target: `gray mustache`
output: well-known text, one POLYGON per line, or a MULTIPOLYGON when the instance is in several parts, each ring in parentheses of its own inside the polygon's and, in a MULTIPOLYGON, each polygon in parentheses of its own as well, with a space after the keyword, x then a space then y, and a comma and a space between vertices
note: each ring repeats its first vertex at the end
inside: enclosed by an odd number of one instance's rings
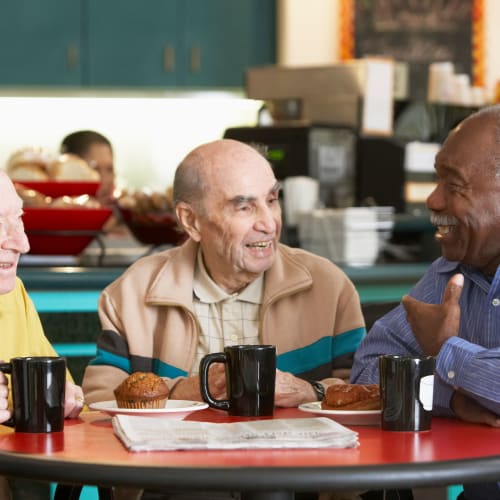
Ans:
POLYGON ((437 214, 435 212, 431 212, 430 217, 430 223, 436 226, 456 225, 458 224, 458 220, 453 216, 437 214))

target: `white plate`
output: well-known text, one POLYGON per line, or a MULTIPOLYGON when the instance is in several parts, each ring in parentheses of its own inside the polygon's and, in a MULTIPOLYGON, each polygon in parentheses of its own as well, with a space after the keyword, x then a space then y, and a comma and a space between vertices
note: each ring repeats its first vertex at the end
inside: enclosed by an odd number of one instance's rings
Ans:
POLYGON ((179 400, 167 400, 166 406, 164 408, 152 409, 140 409, 118 408, 115 400, 99 402, 89 404, 89 408, 93 410, 103 411, 111 415, 120 414, 140 416, 157 416, 181 419, 192 412, 204 409, 208 407, 209 404, 195 401, 179 400))
POLYGON ((301 404, 298 408, 302 411, 316 414, 333 418, 336 421, 344 425, 380 425, 380 420, 381 410, 368 410, 360 411, 338 410, 325 410, 321 408, 321 401, 313 402, 301 404))

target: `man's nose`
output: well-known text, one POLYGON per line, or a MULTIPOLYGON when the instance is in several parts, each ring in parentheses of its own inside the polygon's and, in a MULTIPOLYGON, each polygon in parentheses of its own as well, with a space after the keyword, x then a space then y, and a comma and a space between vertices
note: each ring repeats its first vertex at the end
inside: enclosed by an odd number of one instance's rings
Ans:
POLYGON ((255 226, 257 230, 262 231, 267 233, 271 233, 275 231, 277 226, 276 213, 268 207, 264 207, 258 211, 257 219, 255 226))
POLYGON ((17 251, 21 253, 26 253, 29 251, 30 247, 28 239, 24 229, 20 229, 17 225, 7 224, 8 225, 2 226, 2 230, 0 230, 0 247, 6 249, 13 250, 17 251))
POLYGON ((443 194, 443 187, 438 183, 434 189, 429 195, 426 201, 427 208, 430 210, 437 211, 444 209, 445 202, 443 194))

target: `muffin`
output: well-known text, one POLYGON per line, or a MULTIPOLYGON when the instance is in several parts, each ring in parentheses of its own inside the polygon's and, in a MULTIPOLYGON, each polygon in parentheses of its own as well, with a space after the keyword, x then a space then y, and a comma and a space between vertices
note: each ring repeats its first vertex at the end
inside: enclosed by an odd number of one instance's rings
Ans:
POLYGON ((118 408, 147 409, 164 408, 168 399, 169 389, 163 379, 153 373, 139 372, 134 372, 129 376, 118 386, 113 390, 118 408))

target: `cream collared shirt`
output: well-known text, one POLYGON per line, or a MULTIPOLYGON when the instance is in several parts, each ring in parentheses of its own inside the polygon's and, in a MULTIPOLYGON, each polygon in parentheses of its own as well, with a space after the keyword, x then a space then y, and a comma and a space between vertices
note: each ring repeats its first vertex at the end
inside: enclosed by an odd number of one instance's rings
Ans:
POLYGON ((197 351, 190 375, 198 374, 200 359, 208 353, 223 352, 225 345, 260 344, 259 331, 259 314, 262 301, 264 278, 260 276, 239 293, 228 294, 215 283, 209 275, 199 250, 194 276, 193 293, 193 304, 195 313, 201 326, 201 334, 198 340, 197 351))

